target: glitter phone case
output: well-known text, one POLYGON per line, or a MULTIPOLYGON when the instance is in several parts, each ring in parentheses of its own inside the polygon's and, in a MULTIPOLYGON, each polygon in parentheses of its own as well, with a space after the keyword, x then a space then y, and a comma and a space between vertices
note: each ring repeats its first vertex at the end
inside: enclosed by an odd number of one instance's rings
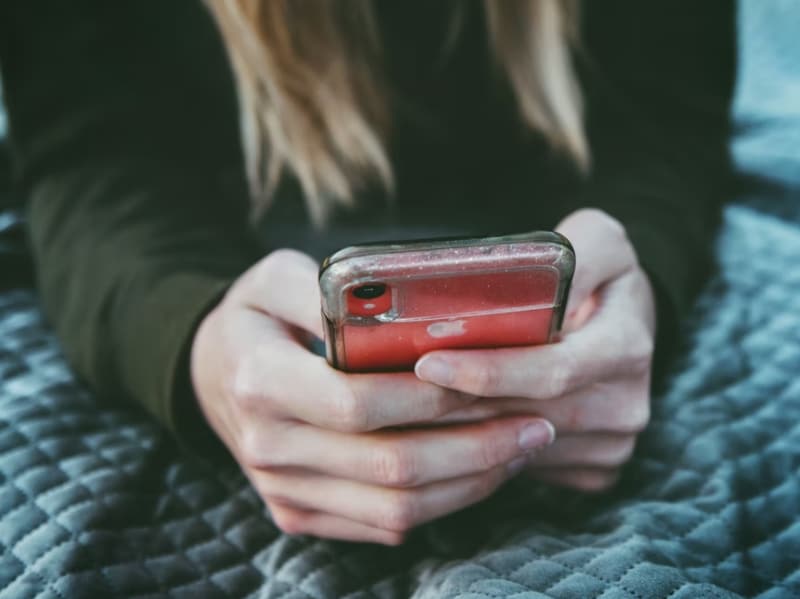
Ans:
POLYGON ((410 369, 421 355, 433 350, 449 348, 490 348, 541 344, 553 341, 560 329, 575 263, 574 252, 568 240, 558 233, 542 231, 508 236, 387 243, 354 246, 338 251, 323 262, 319 275, 327 357, 332 366, 349 371, 377 371, 410 369))

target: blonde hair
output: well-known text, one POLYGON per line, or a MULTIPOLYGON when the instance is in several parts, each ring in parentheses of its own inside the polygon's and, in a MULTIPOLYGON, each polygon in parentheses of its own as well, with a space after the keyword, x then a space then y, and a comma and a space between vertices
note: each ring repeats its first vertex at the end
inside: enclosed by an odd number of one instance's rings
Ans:
MULTIPOLYGON (((391 123, 385 85, 380 70, 381 47, 371 0, 207 0, 226 43, 236 77, 241 108, 242 133, 248 176, 257 208, 264 210, 284 169, 292 170, 303 189, 313 221, 322 224, 334 202, 351 204, 357 190, 367 182, 377 180, 390 190, 393 186, 393 173, 386 149, 391 123)), ((589 153, 582 122, 582 97, 571 59, 571 48, 578 36, 576 0, 483 0, 492 54, 512 87, 523 123, 541 132, 554 148, 571 156, 582 169, 588 168, 589 153)))

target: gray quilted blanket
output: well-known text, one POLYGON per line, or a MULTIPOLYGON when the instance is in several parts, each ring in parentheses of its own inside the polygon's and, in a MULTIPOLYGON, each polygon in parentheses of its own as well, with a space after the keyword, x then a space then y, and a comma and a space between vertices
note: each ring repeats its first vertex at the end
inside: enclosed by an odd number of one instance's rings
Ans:
POLYGON ((286 599, 448 597, 466 599, 554 597, 660 598, 760 596, 774 598, 800 595, 800 225, 788 217, 800 211, 789 200, 781 217, 744 204, 729 207, 718 247, 719 273, 707 286, 690 324, 689 342, 667 385, 654 401, 654 418, 618 488, 608 496, 590 497, 517 482, 487 502, 420 529, 404 546, 395 549, 284 536, 274 527, 258 498, 234 468, 212 469, 180 453, 165 434, 135 409, 101 404, 74 379, 39 311, 35 294, 19 288, 0 295, 0 599, 35 597, 272 597, 286 599))

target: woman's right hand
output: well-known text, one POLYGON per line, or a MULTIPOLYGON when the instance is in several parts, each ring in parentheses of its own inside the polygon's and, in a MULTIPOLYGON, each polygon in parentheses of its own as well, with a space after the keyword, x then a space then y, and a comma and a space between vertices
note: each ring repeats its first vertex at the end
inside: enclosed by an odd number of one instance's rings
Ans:
POLYGON ((528 453, 553 441, 553 428, 548 422, 533 416, 514 416, 482 422, 433 428, 398 428, 432 421, 471 402, 472 397, 418 380, 413 373, 349 374, 335 370, 306 347, 311 335, 322 337, 316 263, 308 256, 291 250, 277 250, 263 259, 239 278, 222 301, 201 323, 192 345, 192 380, 201 410, 266 503, 277 525, 284 531, 345 540, 398 544, 412 527, 482 500, 525 465, 528 453))

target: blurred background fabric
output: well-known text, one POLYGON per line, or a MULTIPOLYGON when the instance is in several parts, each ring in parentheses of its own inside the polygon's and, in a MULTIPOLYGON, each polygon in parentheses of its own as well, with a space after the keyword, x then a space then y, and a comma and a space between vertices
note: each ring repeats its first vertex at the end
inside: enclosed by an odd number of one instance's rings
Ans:
POLYGON ((737 169, 741 174, 767 180, 778 185, 800 189, 800 37, 800 3, 796 0, 740 0, 738 21, 739 33, 739 58, 737 86, 733 109, 733 116, 736 134, 732 144, 732 153, 737 169))

